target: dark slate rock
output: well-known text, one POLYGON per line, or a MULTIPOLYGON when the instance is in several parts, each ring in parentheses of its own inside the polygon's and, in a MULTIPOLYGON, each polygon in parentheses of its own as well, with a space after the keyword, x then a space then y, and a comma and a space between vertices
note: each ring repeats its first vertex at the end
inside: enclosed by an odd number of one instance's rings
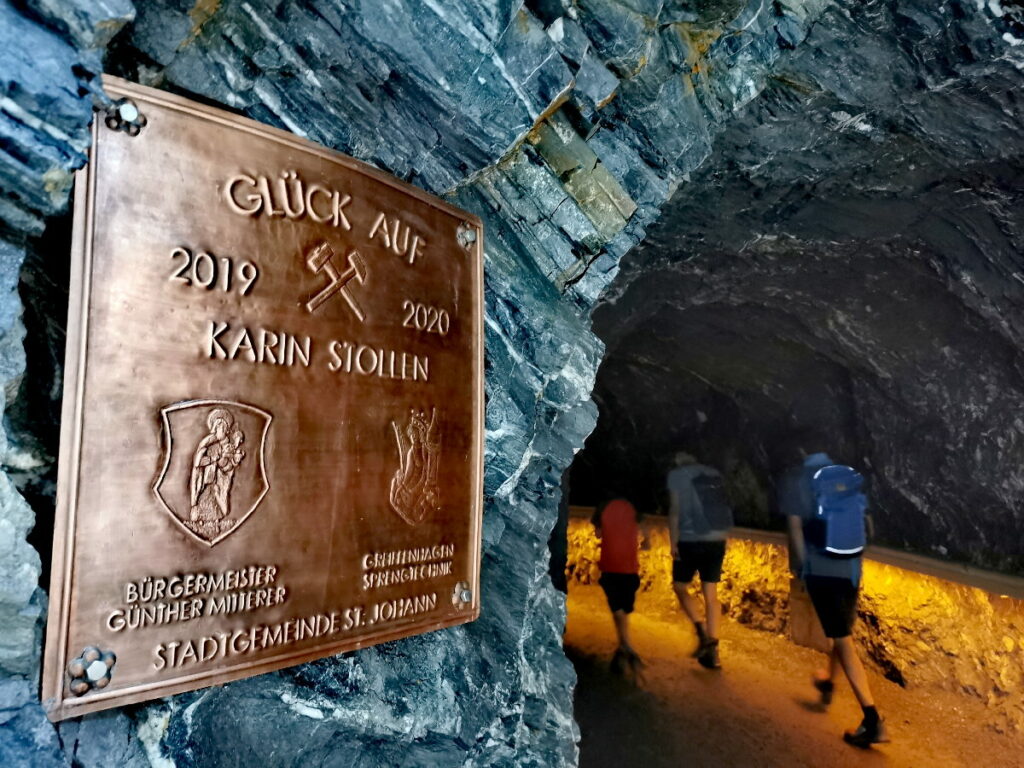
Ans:
POLYGON ((502 74, 515 90, 530 95, 527 104, 534 119, 543 112, 561 95, 568 90, 572 77, 552 42, 535 17, 521 10, 495 45, 495 53, 502 61, 502 74))
MULTIPOLYGON (((826 436, 834 451, 870 474, 878 535, 882 543, 1014 573, 1024 573, 1024 561, 1012 544, 1024 536, 1020 447, 1024 442, 1024 422, 1010 417, 1021 397, 1024 282, 1019 276, 1022 235, 1019 78, 1024 56, 1002 38, 1002 18, 970 2, 942 6, 875 1, 851 17, 838 7, 826 9, 786 61, 785 75, 742 111, 718 139, 712 160, 683 186, 642 247, 626 256, 618 280, 593 317, 609 349, 594 396, 602 406, 602 420, 581 458, 577 490, 616 470, 633 477, 635 493, 650 506, 668 455, 682 443, 736 473, 751 466, 768 494, 779 442, 796 430, 813 430, 826 436), (621 417, 625 398, 650 404, 651 417, 621 417), (628 438, 630 423, 667 425, 628 438), (643 446, 640 455, 611 446, 643 446)), ((777 56, 757 40, 713 47, 710 55, 735 67, 714 86, 729 100, 742 90, 743 59, 777 56)), ((749 508, 747 522, 758 522, 758 509, 749 508)))
POLYGON ((652 34, 655 20, 648 17, 616 0, 578 0, 579 20, 593 44, 596 51, 617 76, 627 79, 642 68, 652 34))
POLYGON ((614 95, 619 83, 618 79, 595 57, 589 55, 584 55, 578 72, 576 84, 578 89, 597 106, 602 106, 614 95))
POLYGON ((61 767, 68 765, 53 727, 47 720, 36 698, 35 686, 27 680, 18 678, 0 678, 0 764, 7 766, 31 766, 37 768, 61 767))
POLYGON ((88 141, 87 126, 91 117, 91 96, 73 68, 81 63, 77 51, 54 34, 18 13, 9 3, 0 7, 0 99, 4 100, 0 113, 0 198, 7 228, 16 232, 38 232, 42 227, 39 217, 57 213, 66 205, 71 179, 70 171, 84 163, 84 149, 88 141))
POLYGON ((131 0, 24 0, 24 6, 34 16, 66 38, 76 47, 82 49, 101 49, 106 47, 121 28, 135 17, 135 10, 131 0))
POLYGON ((583 58, 591 48, 591 41, 578 22, 568 17, 562 17, 558 26, 554 29, 548 27, 548 34, 553 40, 561 55, 572 67, 577 68, 581 65, 583 58))
MULTIPOLYGON (((559 41, 549 4, 478 0, 369 2, 226 0, 203 8, 184 0, 149 0, 111 50, 107 61, 123 74, 205 97, 374 163, 479 214, 486 224, 486 446, 481 619, 472 624, 60 726, 67 758, 92 767, 109 755, 132 767, 141 757, 178 765, 571 765, 576 760, 572 669, 560 648, 565 604, 549 578, 547 540, 557 516, 561 477, 597 418, 590 394, 604 346, 590 331, 589 311, 681 180, 706 159, 712 138, 761 89, 783 54, 777 25, 795 18, 788 40, 811 25, 813 3, 674 2, 590 0, 564 4, 559 41), (568 189, 575 175, 598 177, 597 168, 629 212, 613 229, 595 218, 568 189), (580 110, 553 117, 574 160, 567 165, 529 143, 544 130, 537 119, 566 97, 580 110), (624 78, 610 104, 598 110, 599 91, 612 87, 600 65, 624 78), (744 26, 722 36, 715 29, 745 9, 744 26), (705 28, 681 27, 694 14, 705 28)), ((10 169, 11 191, 0 202, 32 216, 58 209, 67 191, 44 174, 52 166, 64 173, 81 159, 90 80, 15 70, 17 88, 30 84, 28 103, 60 120, 71 141, 54 141, 43 125, 17 122, 11 143, 32 159, 27 170, 10 169)), ((46 303, 62 289, 48 254, 62 250, 37 241, 23 281, 33 335, 29 370, 33 391, 13 411, 18 449, 42 458, 30 488, 41 511, 52 506, 53 426, 56 403, 47 396, 59 381, 61 310, 46 303)), ((0 497, 0 511, 18 513, 15 535, 19 566, 35 555, 24 540, 31 515, 0 497)), ((69 71, 79 53, 48 32, 34 30, 43 50, 52 45, 69 71)), ((22 215, 5 218, 21 237, 29 231, 22 215)), ((0 358, 16 362, 16 342, 0 358)))
POLYGON ((121 768, 152 768, 143 744, 136 730, 136 723, 122 711, 114 710, 84 716, 78 719, 61 723, 58 728, 64 749, 71 763, 82 768, 103 768, 107 766, 117 766, 121 768))

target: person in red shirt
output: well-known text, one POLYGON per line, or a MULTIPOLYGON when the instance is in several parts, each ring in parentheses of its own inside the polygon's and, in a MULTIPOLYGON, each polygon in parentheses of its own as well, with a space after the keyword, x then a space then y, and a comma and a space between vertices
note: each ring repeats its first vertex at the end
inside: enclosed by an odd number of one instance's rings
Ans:
POLYGON ((606 595, 613 618, 618 638, 618 647, 612 662, 614 668, 624 669, 627 665, 636 673, 642 666, 642 661, 631 645, 629 634, 629 616, 634 608, 635 596, 640 584, 639 574, 638 545, 643 538, 638 524, 638 514, 634 506, 625 498, 614 498, 596 509, 593 521, 597 537, 601 542, 601 552, 599 566, 602 573, 599 582, 606 595))

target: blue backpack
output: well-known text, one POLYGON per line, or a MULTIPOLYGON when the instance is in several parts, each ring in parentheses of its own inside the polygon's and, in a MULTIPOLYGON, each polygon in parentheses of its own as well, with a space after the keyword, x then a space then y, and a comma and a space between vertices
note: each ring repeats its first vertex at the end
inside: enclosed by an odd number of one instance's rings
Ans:
POLYGON ((853 558, 861 555, 866 545, 865 514, 868 498, 861 492, 863 477, 852 467, 841 465, 831 465, 820 468, 813 473, 811 484, 816 504, 816 519, 820 524, 821 539, 818 543, 827 555, 837 558, 853 558))

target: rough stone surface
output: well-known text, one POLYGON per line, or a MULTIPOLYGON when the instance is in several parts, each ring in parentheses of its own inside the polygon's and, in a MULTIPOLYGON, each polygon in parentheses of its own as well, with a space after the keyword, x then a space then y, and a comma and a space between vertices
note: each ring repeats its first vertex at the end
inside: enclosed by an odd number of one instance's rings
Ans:
MULTIPOLYGON (((63 759, 85 768, 107 764, 176 766, 227 765, 559 765, 575 763, 577 731, 571 717, 573 673, 560 648, 565 604, 548 577, 546 540, 557 516, 560 477, 596 421, 590 395, 604 344, 591 333, 588 313, 618 271, 620 259, 640 241, 677 188, 671 220, 727 224, 733 199, 697 195, 694 175, 736 115, 778 109, 772 96, 786 80, 776 73, 799 53, 807 33, 833 35, 807 55, 856 55, 840 47, 841 34, 870 36, 871 31, 842 27, 846 14, 822 0, 577 0, 572 4, 549 0, 392 0, 387 3, 259 0, 144 2, 106 50, 105 69, 145 83, 200 96, 371 162, 481 215, 486 225, 486 451, 482 618, 473 625, 401 641, 220 687, 61 725, 63 759), (738 114, 770 82, 769 99, 738 114), (812 25, 828 6, 826 32, 812 25)), ((127 2, 96 4, 41 0, 0 8, 0 214, 6 239, 20 244, 49 225, 45 238, 31 241, 21 288, 29 306, 28 383, 8 416, 14 439, 6 461, 44 523, 34 542, 43 550, 52 508, 55 402, 59 397, 62 317, 59 297, 66 264, 66 225, 51 219, 66 207, 70 170, 83 162, 91 106, 102 33, 131 16, 127 2)), ((987 18, 965 33, 990 63, 1006 49, 987 18)), ((28 517, 16 526, 11 567, 40 567, 25 539, 28 517)), ((1 731, 19 743, 39 714, 29 700, 1 731)), ((751 499, 762 498, 753 461, 742 475, 751 499)), ((890 110, 898 111, 901 85, 887 75, 890 110)), ((11 610, 30 610, 32 595, 17 591, 11 610)), ((20 353, 15 344, 0 355, 0 371, 20 353)), ((722 141, 743 145, 745 134, 729 132, 722 141)), ((1 624, 0 641, 23 647, 1 624)), ((19 508, 13 500, 1 513, 14 519, 19 508)))
POLYGON ((0 138, 0 227, 10 230, 9 240, 42 232, 44 217, 60 213, 66 208, 71 185, 71 171, 84 164, 92 102, 91 94, 92 78, 78 50, 64 39, 19 13, 12 5, 5 3, 0 6, 0 138))
POLYGON ((35 768, 49 768, 53 766, 63 766, 68 764, 52 724, 48 722, 37 702, 36 686, 26 679, 4 678, 0 680, 0 764, 7 766, 31 766, 35 768))
MULTIPOLYGON (((779 468, 778 447, 794 434, 814 429, 821 445, 868 472, 879 541, 1015 573, 1024 573, 1024 425, 1018 406, 1024 393, 1024 282, 1020 257, 1024 229, 1019 96, 1024 67, 1019 5, 872 1, 852 12, 833 3, 775 72, 761 96, 741 110, 717 141, 713 156, 678 192, 644 243, 623 260, 619 278, 594 313, 595 327, 609 349, 594 392, 602 416, 574 475, 574 492, 599 496, 602 477, 622 474, 646 506, 654 506, 671 453, 682 445, 723 467, 731 478, 745 524, 778 525, 770 516, 771 477, 779 468)), ((776 29, 788 45, 788 26, 776 29)))
POLYGON ((134 18, 135 10, 131 0, 24 0, 24 6, 29 13, 64 36, 79 49, 104 49, 123 26, 134 18))
MULTIPOLYGON (((36 516, 6 474, 0 473, 0 628, 0 672, 30 678, 37 675, 40 656, 40 618, 46 603, 38 589, 41 565, 38 554, 26 541, 36 516)), ((17 393, 25 365, 23 345, 24 329, 21 320, 21 305, 17 293, 18 276, 25 253, 23 249, 0 240, 0 390, 1 402, 5 405, 17 393)), ((5 430, 0 427, 0 449, 5 455, 10 448, 5 430)))

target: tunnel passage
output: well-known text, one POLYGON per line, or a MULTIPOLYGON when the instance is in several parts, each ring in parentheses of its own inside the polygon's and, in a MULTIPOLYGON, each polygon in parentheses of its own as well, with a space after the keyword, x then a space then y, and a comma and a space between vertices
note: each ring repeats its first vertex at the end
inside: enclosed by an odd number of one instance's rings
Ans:
POLYGON ((874 481, 873 493, 881 538, 888 543, 1020 570, 1016 545, 1023 531, 1012 513, 1020 455, 1013 447, 1018 427, 1011 415, 1021 397, 1020 354, 951 296, 944 282, 926 263, 900 251, 897 244, 879 244, 870 252, 846 245, 812 253, 795 242, 766 242, 755 255, 702 256, 645 273, 614 305, 600 309, 594 318, 608 345, 595 390, 602 417, 572 473, 573 494, 578 503, 597 503, 607 481, 622 486, 646 509, 657 507, 664 474, 674 451, 683 448, 726 470, 741 524, 771 528, 769 495, 772 475, 781 470, 779 450, 796 434, 817 433, 837 458, 865 469, 874 481))
POLYGON ((621 486, 647 510, 656 509, 672 452, 682 448, 725 470, 741 524, 771 528, 772 475, 778 471, 778 447, 795 434, 820 433, 836 457, 866 471, 880 543, 1017 574, 1024 572, 1024 416, 1021 412, 1024 335, 1024 177, 1020 152, 1018 71, 966 47, 953 26, 938 32, 912 13, 874 4, 872 14, 856 19, 826 13, 803 48, 716 141, 712 157, 677 193, 642 245, 624 258, 619 275, 593 313, 594 328, 607 346, 593 395, 601 410, 598 425, 571 469, 572 501, 593 505, 614 486, 621 486), (878 26, 890 25, 883 43, 878 26), (855 30, 859 44, 846 45, 855 30))

